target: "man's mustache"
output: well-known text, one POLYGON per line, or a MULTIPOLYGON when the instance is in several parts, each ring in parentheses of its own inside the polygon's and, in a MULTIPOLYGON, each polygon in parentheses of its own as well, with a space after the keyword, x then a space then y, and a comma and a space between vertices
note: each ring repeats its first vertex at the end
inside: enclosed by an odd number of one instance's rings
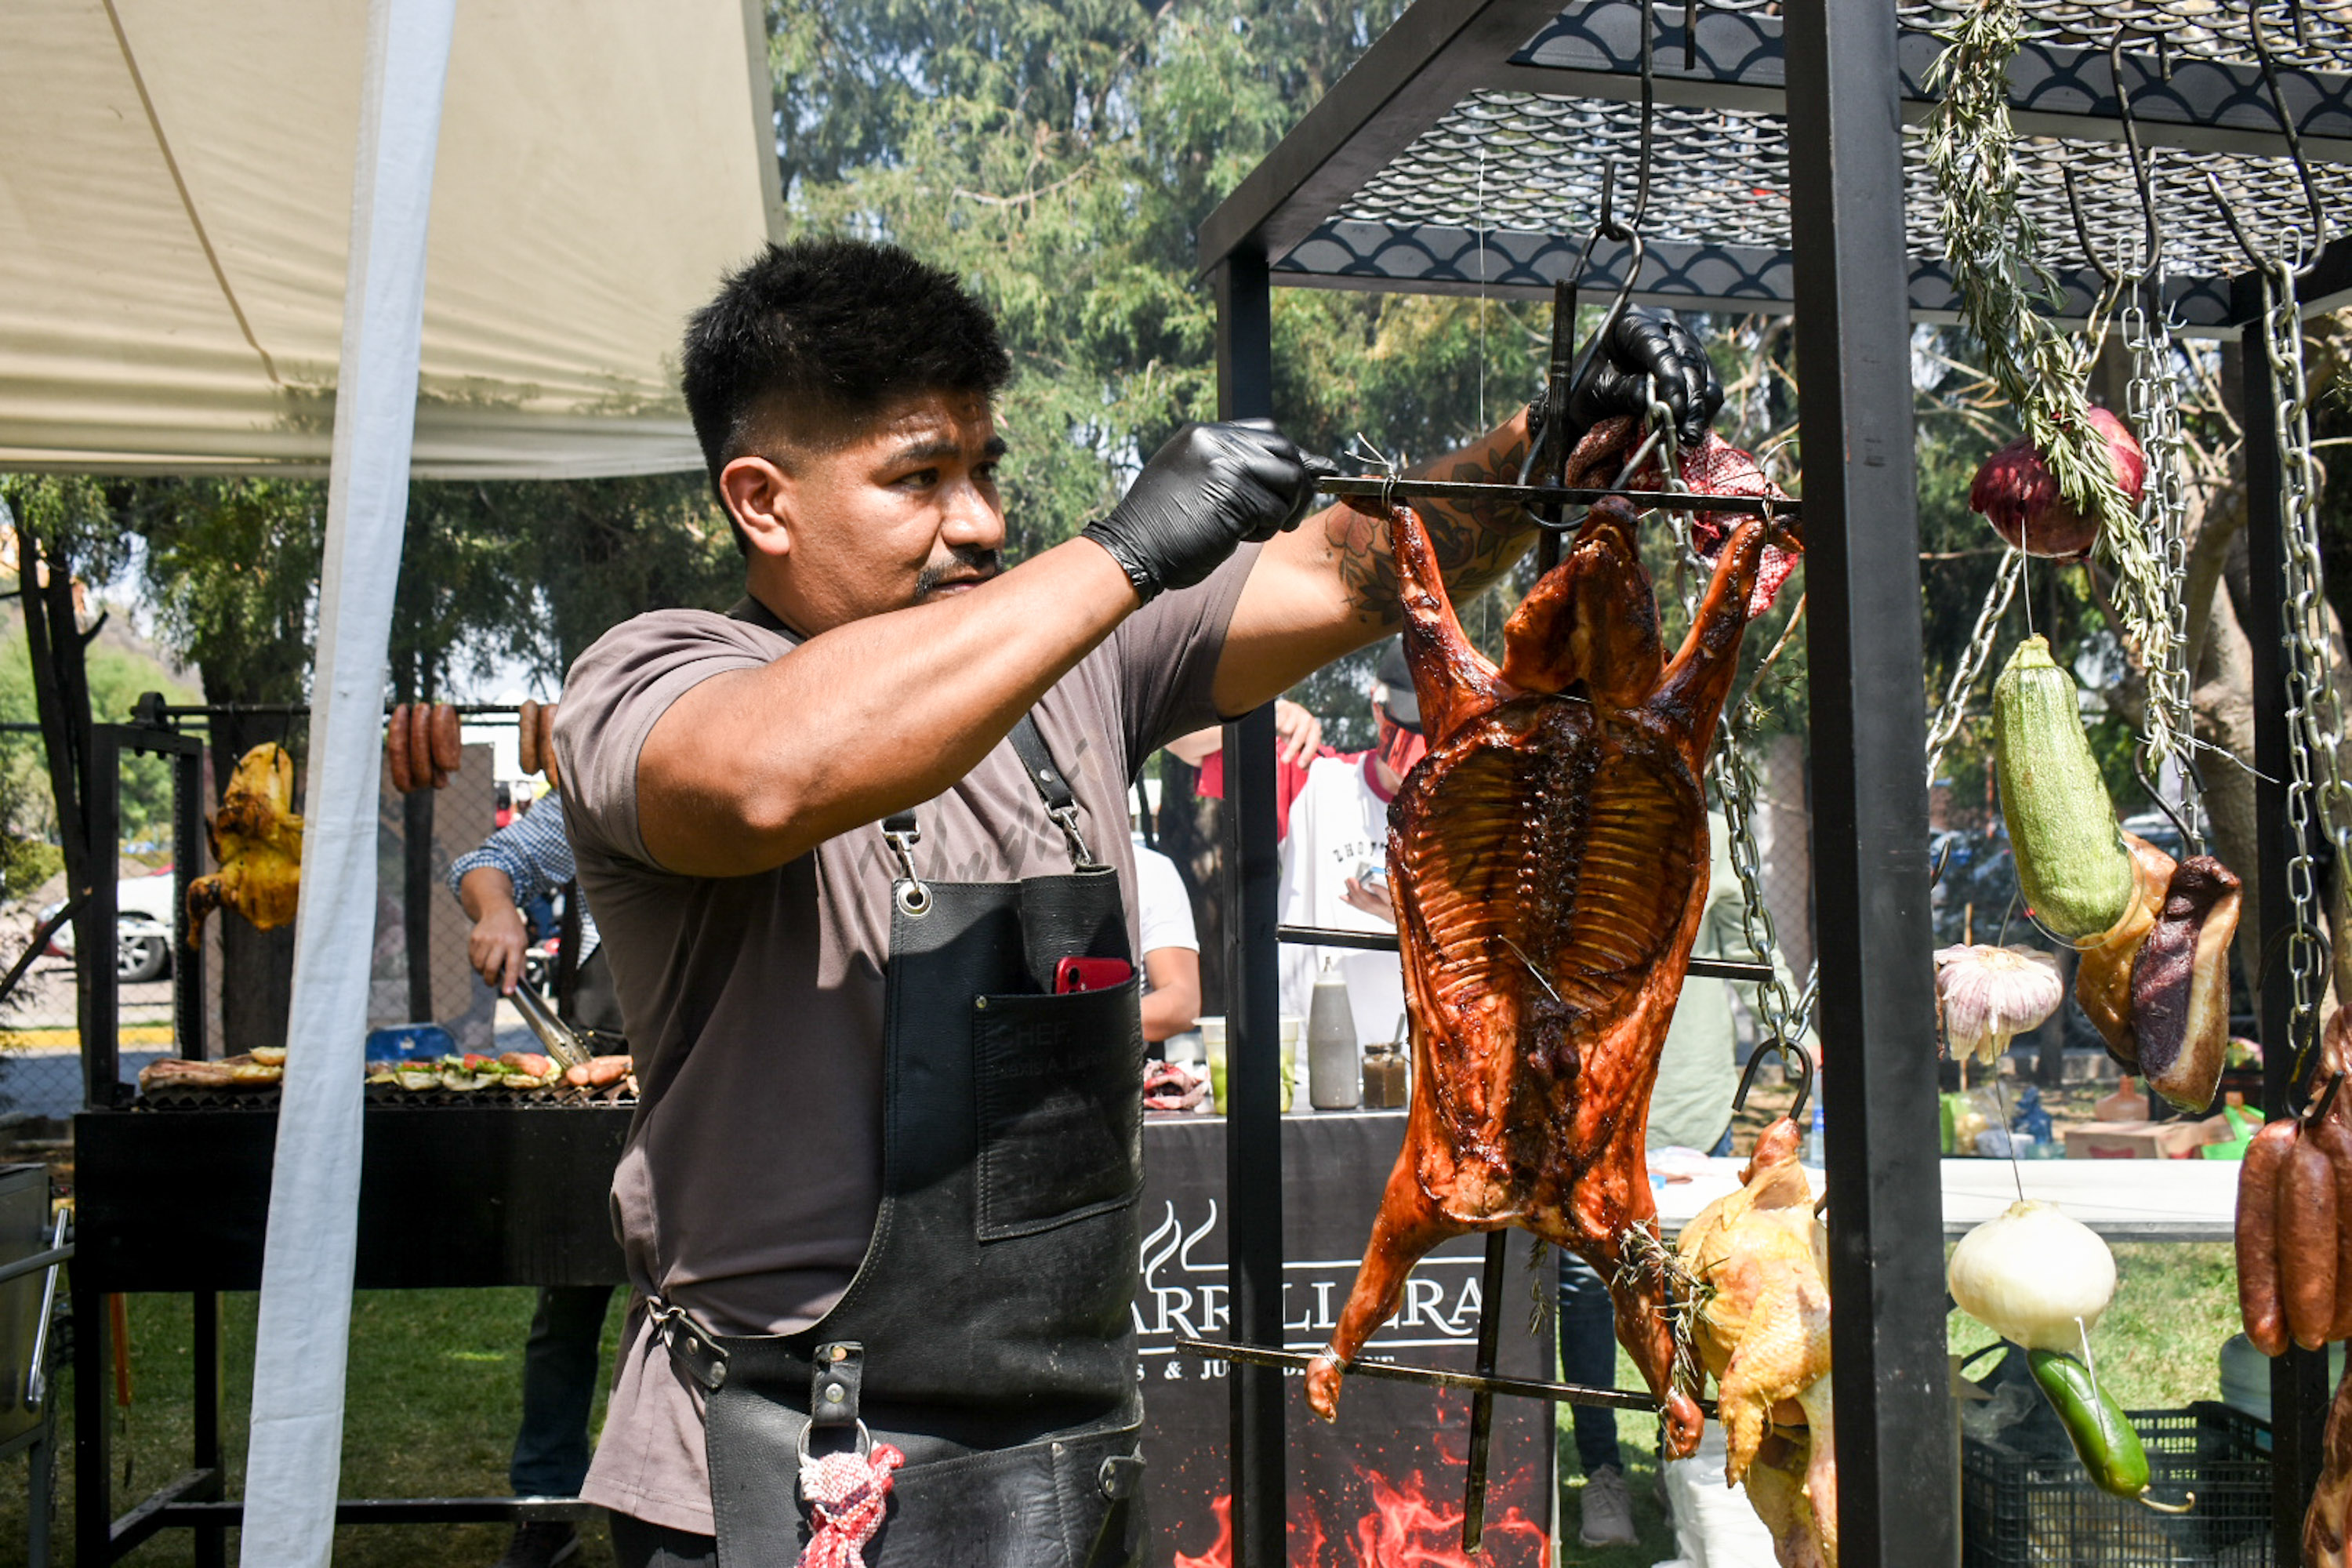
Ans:
POLYGON ((954 548, 948 562, 928 564, 919 572, 913 596, 915 603, 923 603, 939 588, 951 582, 983 581, 994 577, 1002 569, 1001 553, 998 550, 966 546, 954 548))

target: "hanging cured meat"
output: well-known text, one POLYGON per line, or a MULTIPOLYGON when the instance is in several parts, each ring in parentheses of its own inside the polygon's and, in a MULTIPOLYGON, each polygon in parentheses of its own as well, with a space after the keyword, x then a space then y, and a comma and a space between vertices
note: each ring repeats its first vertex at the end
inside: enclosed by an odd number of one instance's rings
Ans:
POLYGON ((1653 588, 1639 558, 1631 506, 1614 499, 1591 508, 1563 563, 1540 581, 1507 624, 1507 657, 1497 671, 1466 640, 1449 604, 1426 529, 1408 509, 1392 516, 1406 647, 1432 747, 1391 805, 1389 859, 1412 1023, 1415 1076, 1405 1144, 1386 1187, 1362 1266, 1332 1341, 1307 1373, 1308 1402, 1326 1419, 1334 1415, 1342 1370, 1398 1304, 1409 1270, 1435 1245, 1453 1235, 1517 1225, 1578 1253, 1612 1284, 1618 1334, 1665 1409, 1670 1451, 1687 1456, 1699 1438, 1699 1410, 1675 1377, 1667 1250, 1658 1238, 1643 1152, 1649 1097, 1707 892, 1709 849, 1700 777, 1733 677, 1765 546, 1765 525, 1750 518, 1731 530, 1690 633, 1671 663, 1664 660, 1653 588))

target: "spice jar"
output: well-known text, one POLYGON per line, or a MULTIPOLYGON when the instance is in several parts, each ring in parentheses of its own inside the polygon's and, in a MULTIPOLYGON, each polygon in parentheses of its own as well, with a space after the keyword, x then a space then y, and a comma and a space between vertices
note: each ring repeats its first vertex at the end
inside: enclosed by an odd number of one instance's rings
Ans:
POLYGON ((1363 1070, 1365 1107, 1374 1109, 1403 1109, 1410 1101, 1410 1065, 1402 1047, 1395 1043, 1377 1043, 1366 1047, 1363 1070))

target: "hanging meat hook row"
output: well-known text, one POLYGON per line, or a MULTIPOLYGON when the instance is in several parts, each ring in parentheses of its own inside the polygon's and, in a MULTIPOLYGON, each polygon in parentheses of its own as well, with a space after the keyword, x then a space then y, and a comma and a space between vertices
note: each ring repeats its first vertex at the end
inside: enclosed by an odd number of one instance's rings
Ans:
POLYGON ((1786 1113, 1787 1120, 1797 1121, 1808 1105, 1816 1070, 1811 1055, 1801 1044, 1777 1037, 1757 1044, 1742 1071, 1733 1103, 1734 1111, 1744 1110, 1758 1070, 1768 1053, 1778 1056, 1785 1069, 1792 1060, 1799 1069, 1798 1088, 1794 1100, 1786 1113))
MULTIPOLYGON (((2273 58, 2263 37, 2259 0, 2249 10, 2249 39, 2263 75, 2271 102, 2303 190, 2312 230, 2309 249, 2291 275, 2297 283, 2312 275, 2327 243, 2326 207, 2302 145, 2298 128, 2286 104, 2273 58)), ((2216 174, 2209 169, 2204 176, 2208 190, 2248 264, 2258 271, 2268 271, 2273 260, 2259 249, 2223 192, 2216 174)))
MULTIPOLYGON (((2144 222, 2144 264, 2131 284, 2152 297, 2162 263, 2161 227, 2155 210, 2153 154, 2142 146, 2129 92, 2122 79, 2124 29, 2119 27, 2112 34, 2108 48, 2111 84, 2144 222)), ((2115 291, 2124 280, 2100 259, 2092 241, 2072 164, 2062 173, 2073 222, 2081 248, 2107 291, 2115 291)), ((2152 312, 2162 309, 2162 300, 2150 297, 2147 302, 2152 312)))

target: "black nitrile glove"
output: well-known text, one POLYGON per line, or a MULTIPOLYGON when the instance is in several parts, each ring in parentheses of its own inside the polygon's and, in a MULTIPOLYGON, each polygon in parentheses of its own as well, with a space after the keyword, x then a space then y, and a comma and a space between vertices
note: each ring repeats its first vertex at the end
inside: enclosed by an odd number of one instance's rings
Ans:
POLYGON ((1108 515, 1087 526, 1082 532, 1111 552, 1145 602, 1163 591, 1189 587, 1203 580, 1243 542, 1262 542, 1297 524, 1316 493, 1308 463, 1268 419, 1184 426, 1153 455, 1126 495, 1108 515))
POLYGON ((1579 381, 1570 391, 1569 417, 1575 431, 1585 431, 1611 416, 1625 415, 1646 420, 1651 392, 1672 409, 1680 444, 1691 447, 1700 443, 1723 402, 1723 392, 1701 343, 1674 315, 1659 310, 1630 306, 1622 312, 1579 381))

